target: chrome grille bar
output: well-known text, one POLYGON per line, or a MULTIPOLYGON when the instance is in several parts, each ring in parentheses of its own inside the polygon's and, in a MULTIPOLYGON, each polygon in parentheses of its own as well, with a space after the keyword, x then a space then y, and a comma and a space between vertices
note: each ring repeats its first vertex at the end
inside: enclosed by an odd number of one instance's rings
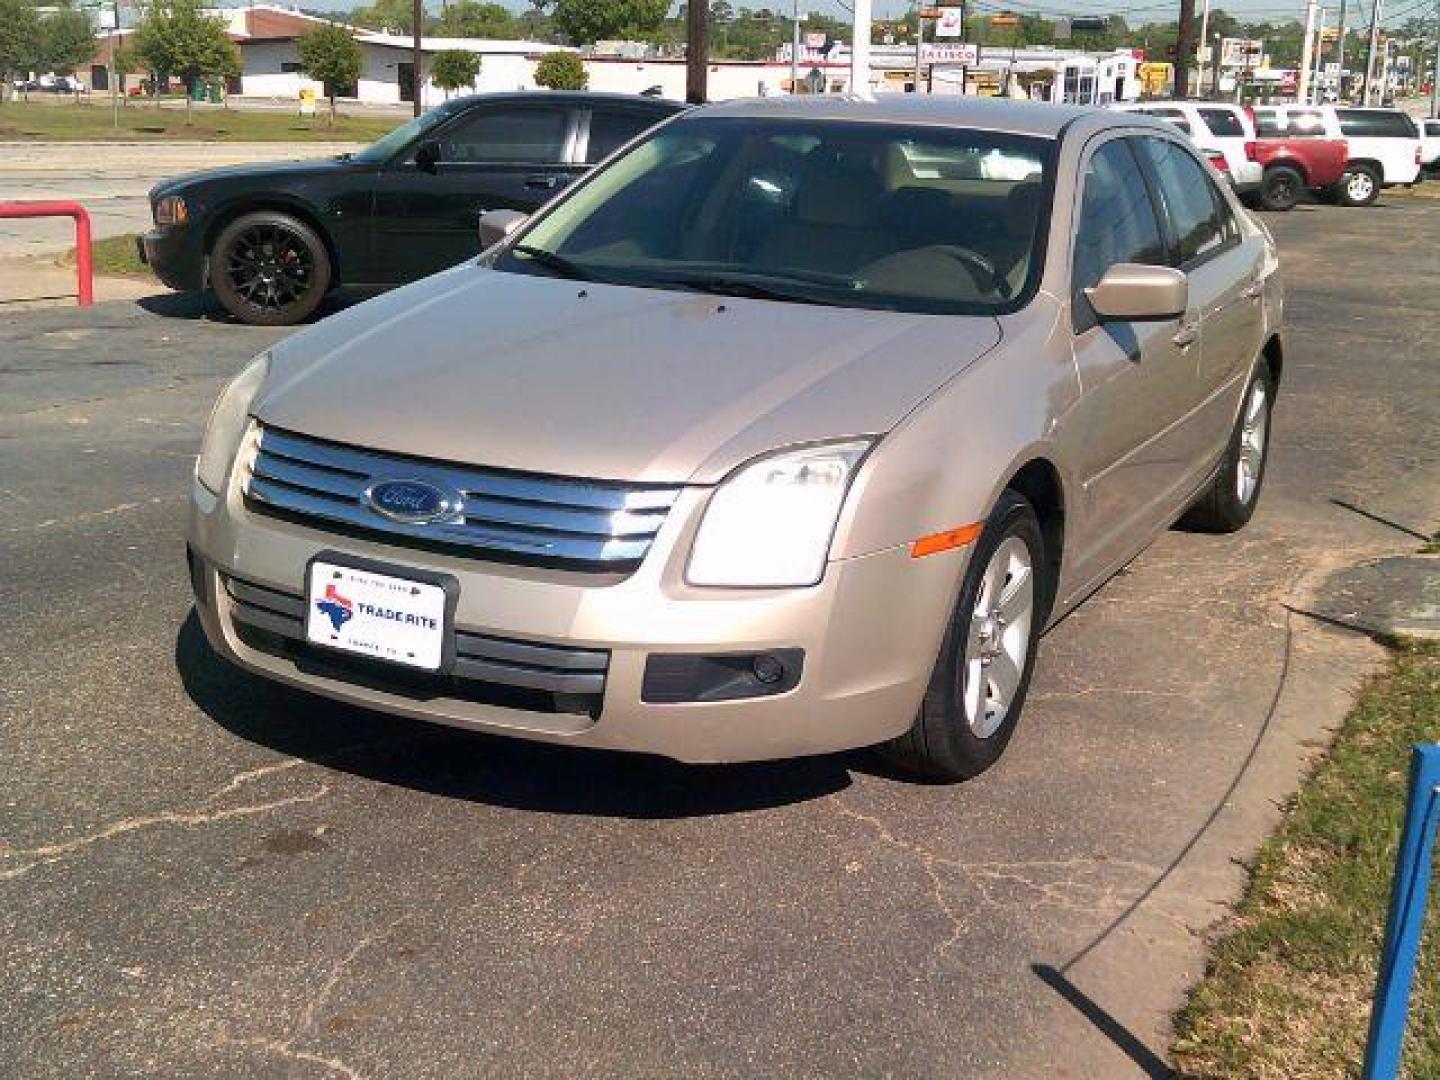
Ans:
POLYGON ((629 484, 527 474, 448 464, 344 446, 264 427, 244 481, 244 493, 256 508, 390 535, 400 539, 424 541, 524 561, 551 561, 605 570, 632 567, 643 559, 681 490, 677 486, 629 484), (462 495, 461 519, 419 524, 400 522, 373 511, 365 499, 370 485, 396 479, 423 481, 462 495))

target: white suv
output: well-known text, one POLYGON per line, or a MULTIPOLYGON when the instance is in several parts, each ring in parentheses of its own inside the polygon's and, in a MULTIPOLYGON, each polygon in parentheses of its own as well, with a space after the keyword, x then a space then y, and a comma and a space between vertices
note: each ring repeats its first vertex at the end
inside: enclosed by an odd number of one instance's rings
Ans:
POLYGON ((1422 132, 1422 166, 1425 171, 1440 171, 1440 119, 1417 120, 1422 132))
POLYGON ((1153 101, 1141 103, 1124 103, 1111 106, 1117 110, 1141 113, 1169 121, 1186 133, 1197 146, 1204 150, 1218 150, 1225 158, 1227 172, 1235 191, 1242 193, 1257 190, 1263 179, 1263 167, 1255 158, 1256 131, 1250 115, 1240 106, 1218 102, 1153 101))
POLYGON ((1257 109, 1257 113, 1269 113, 1278 122, 1282 121, 1287 129, 1308 131, 1329 138, 1347 140, 1349 157, 1344 177, 1327 194, 1342 205, 1363 206, 1373 203, 1383 187, 1414 184, 1419 178, 1422 160, 1421 138, 1415 121, 1399 110, 1386 108, 1356 108, 1341 106, 1285 105, 1257 109))

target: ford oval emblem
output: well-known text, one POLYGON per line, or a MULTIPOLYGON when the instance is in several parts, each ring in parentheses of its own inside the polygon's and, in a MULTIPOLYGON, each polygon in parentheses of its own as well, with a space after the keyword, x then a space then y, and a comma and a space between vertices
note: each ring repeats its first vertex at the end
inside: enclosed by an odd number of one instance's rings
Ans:
POLYGON ((448 520, 457 520, 463 509, 463 499, 458 492, 448 491, 424 481, 403 479, 377 481, 366 490, 365 498, 371 508, 381 515, 395 521, 410 524, 426 524, 448 520))

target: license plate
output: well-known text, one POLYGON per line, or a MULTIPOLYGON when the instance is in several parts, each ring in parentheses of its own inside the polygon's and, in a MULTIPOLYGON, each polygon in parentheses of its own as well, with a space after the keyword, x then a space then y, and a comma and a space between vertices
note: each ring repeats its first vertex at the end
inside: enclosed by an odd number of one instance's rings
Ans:
POLYGON ((307 590, 306 638, 311 643, 366 657, 430 671, 441 668, 445 637, 446 591, 439 585, 317 560, 310 564, 307 590))

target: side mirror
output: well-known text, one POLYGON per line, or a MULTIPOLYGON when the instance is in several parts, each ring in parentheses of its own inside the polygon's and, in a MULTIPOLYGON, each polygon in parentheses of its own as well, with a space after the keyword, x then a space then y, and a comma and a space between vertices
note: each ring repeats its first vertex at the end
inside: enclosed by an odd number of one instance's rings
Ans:
POLYGON ((478 231, 482 251, 504 240, 527 220, 528 215, 516 210, 504 209, 485 211, 479 216, 478 231))
POLYGON ((424 172, 431 173, 436 172, 436 166, 442 159, 440 143, 433 140, 426 140, 417 147, 414 157, 417 168, 424 172))
POLYGON ((1085 290, 1086 297, 1101 320, 1135 322, 1160 321, 1182 317, 1188 306, 1188 279, 1184 273, 1174 268, 1140 264, 1118 263, 1111 266, 1096 285, 1085 290))

